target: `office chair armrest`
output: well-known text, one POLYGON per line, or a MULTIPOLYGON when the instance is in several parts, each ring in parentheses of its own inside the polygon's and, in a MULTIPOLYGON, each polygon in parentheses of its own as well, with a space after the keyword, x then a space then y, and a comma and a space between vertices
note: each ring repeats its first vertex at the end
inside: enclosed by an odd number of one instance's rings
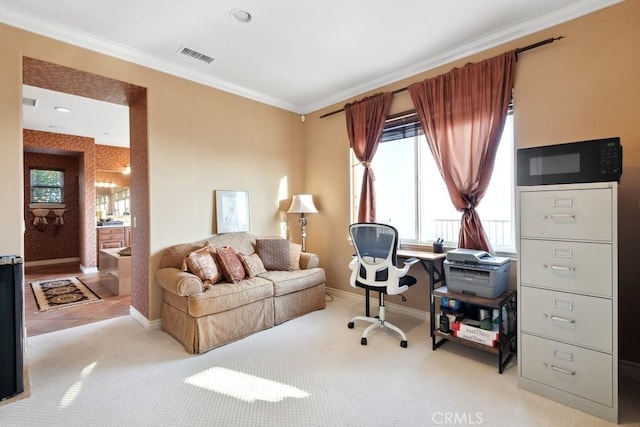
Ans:
POLYGON ((417 258, 412 257, 404 261, 403 267, 401 268, 396 267, 398 274, 397 272, 397 277, 401 277, 405 276, 408 272, 411 266, 419 261, 419 259, 417 258))
POLYGON ((410 265, 410 266, 420 261, 420 259, 414 257, 410 257, 412 258, 409 258, 404 261, 404 265, 410 265))
POLYGON ((359 266, 359 262, 358 257, 354 255, 353 257, 352 255, 352 260, 350 261, 349 266, 350 270, 356 271, 357 270, 359 266))

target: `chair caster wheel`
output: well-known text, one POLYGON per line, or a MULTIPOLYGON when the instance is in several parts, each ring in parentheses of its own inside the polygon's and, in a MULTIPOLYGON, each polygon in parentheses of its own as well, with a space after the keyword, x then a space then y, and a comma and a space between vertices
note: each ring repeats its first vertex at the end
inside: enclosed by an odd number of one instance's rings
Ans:
POLYGON ((349 322, 348 324, 348 328, 351 329, 355 328, 354 327, 354 322, 349 322))
POLYGON ((367 338, 362 338, 361 341, 361 345, 367 345, 367 338))
POLYGON ((400 346, 403 348, 407 348, 407 346, 408 344, 406 340, 402 340, 400 343, 400 346))

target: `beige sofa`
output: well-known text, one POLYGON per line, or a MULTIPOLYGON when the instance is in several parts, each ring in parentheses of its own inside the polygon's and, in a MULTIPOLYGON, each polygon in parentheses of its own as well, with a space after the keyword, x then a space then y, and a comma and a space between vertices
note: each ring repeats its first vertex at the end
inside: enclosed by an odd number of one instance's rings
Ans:
MULTIPOLYGON (((249 233, 226 233, 215 235, 199 242, 174 245, 164 251, 156 276, 157 282, 163 289, 163 299, 161 313, 161 328, 182 343, 189 353, 202 353, 315 310, 325 308, 325 272, 319 265, 319 257, 310 253, 300 253, 299 262, 294 249, 291 262, 293 269, 289 271, 265 271, 250 278, 246 277, 235 284, 225 280, 209 285, 193 273, 184 270, 185 257, 209 243, 213 248, 232 247, 236 252, 247 255, 255 254, 257 238, 249 233)), ((293 250, 295 245, 290 243, 293 250)))

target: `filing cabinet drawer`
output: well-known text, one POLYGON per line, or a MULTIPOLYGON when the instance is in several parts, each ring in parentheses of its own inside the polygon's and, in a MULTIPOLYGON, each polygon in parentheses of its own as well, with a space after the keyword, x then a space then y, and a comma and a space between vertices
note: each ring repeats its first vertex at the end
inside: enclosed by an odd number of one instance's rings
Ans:
POLYGON ((612 270, 613 257, 611 244, 537 240, 522 239, 520 243, 520 261, 521 283, 562 290, 611 297, 612 293, 613 274, 612 270))
POLYGON ((612 190, 608 188, 599 188, 597 189, 579 189, 548 191, 520 191, 520 211, 521 237, 569 239, 578 240, 612 241, 612 190))
POLYGON ((613 391, 612 387, 613 365, 612 355, 525 334, 521 335, 521 346, 522 350, 518 357, 521 358, 521 375, 526 378, 602 404, 608 406, 613 406, 613 391))
POLYGON ((520 294, 521 330, 578 345, 585 346, 604 351, 612 352, 612 301, 608 299, 534 288, 527 286, 521 286, 520 294))

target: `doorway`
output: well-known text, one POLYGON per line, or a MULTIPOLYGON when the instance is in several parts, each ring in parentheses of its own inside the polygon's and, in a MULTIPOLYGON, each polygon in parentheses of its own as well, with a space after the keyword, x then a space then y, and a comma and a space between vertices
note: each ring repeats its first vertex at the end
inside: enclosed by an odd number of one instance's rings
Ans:
MULTIPOLYGON (((23 57, 23 84, 117 104, 129 106, 131 174, 131 225, 132 289, 129 311, 149 319, 149 215, 148 198, 149 194, 147 140, 147 105, 146 88, 36 59, 23 57)), ((94 274, 97 267, 97 241, 95 215, 95 173, 93 159, 85 153, 83 175, 81 188, 80 227, 80 265, 83 266, 82 274, 94 274)))

